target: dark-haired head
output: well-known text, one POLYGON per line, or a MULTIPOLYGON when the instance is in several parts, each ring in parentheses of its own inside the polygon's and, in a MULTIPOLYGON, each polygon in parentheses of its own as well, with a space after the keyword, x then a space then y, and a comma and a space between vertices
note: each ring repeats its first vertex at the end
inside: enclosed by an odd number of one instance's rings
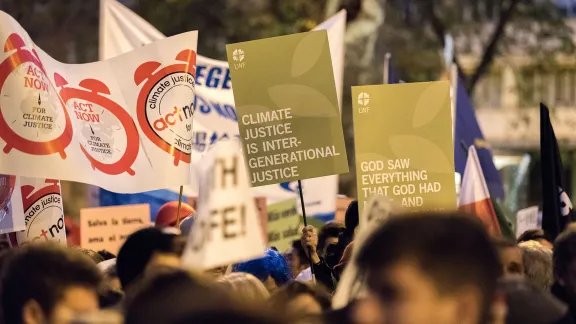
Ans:
POLYGON ((455 322, 482 323, 487 318, 500 272, 497 254, 480 222, 472 216, 455 213, 427 213, 396 216, 390 219, 370 237, 359 253, 357 266, 367 272, 368 285, 380 302, 385 316, 397 316, 401 321, 429 323, 455 322))
POLYGON ((517 240, 517 243, 520 243, 528 241, 537 241, 545 247, 551 249, 553 248, 553 244, 551 242, 549 238, 546 234, 542 229, 530 229, 521 234, 517 240))
POLYGON ((2 280, 1 299, 5 322, 17 324, 28 322, 50 323, 62 320, 63 313, 81 314, 98 310, 98 301, 97 290, 101 280, 101 275, 93 261, 79 251, 52 244, 44 243, 45 244, 30 245, 20 248, 10 255, 2 280))

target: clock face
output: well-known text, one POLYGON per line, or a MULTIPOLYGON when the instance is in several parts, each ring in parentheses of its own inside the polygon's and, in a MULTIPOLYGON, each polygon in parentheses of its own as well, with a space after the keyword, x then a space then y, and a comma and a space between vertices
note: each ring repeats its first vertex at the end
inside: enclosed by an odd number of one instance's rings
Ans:
POLYGON ((117 162, 125 154, 127 147, 127 139, 126 132, 118 118, 108 110, 101 106, 92 102, 86 100, 73 98, 66 103, 71 114, 71 119, 77 132, 80 144, 91 157, 104 164, 112 164, 117 162))
POLYGON ((66 127, 66 117, 57 94, 48 79, 38 66, 30 62, 25 62, 13 70, 6 79, 0 92, 0 107, 2 115, 12 131, 22 138, 35 142, 46 142, 57 139, 63 134, 66 127))
POLYGON ((152 130, 158 137, 176 150, 188 155, 191 154, 192 142, 192 126, 194 107, 194 78, 191 73, 183 72, 175 72, 166 75, 154 84, 147 96, 145 106, 146 120, 152 130), (183 98, 189 98, 189 101, 183 102, 183 98))

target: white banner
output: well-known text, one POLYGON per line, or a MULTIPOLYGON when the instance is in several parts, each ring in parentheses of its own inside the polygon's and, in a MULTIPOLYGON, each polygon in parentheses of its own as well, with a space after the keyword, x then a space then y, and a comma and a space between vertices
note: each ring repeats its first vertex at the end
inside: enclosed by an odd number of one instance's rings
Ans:
MULTIPOLYGON (((196 153, 203 153, 210 144, 222 138, 236 138, 239 134, 228 62, 197 56, 197 75, 194 123, 193 148, 196 153)), ((108 59, 165 37, 162 33, 129 9, 115 0, 101 0, 100 33, 100 59, 108 59)), ((338 175, 305 180, 303 184, 307 215, 334 215, 336 208, 336 198, 338 190, 338 175)), ((338 98, 341 104, 342 97, 344 62, 344 36, 346 24, 346 11, 341 11, 320 25, 315 30, 323 29, 328 31, 329 42, 338 98)), ((265 186, 254 189, 254 196, 265 196, 270 204, 298 197, 296 181, 279 185, 265 186)), ((192 179, 192 185, 185 186, 184 195, 189 196, 197 196, 198 186, 196 179, 192 179)), ((196 167, 196 162, 201 158, 201 154, 193 154, 193 167, 196 167)))
POLYGON ((12 246, 20 246, 38 241, 49 241, 58 242, 66 245, 66 233, 61 192, 60 183, 58 180, 19 177, 21 200, 20 204, 23 206, 24 214, 13 214, 14 219, 23 220, 25 224, 25 230, 9 234, 10 240, 12 246))
POLYGON ((21 177, 9 175, 0 175, 0 234, 8 233, 16 231, 21 231, 25 230, 26 226, 24 222, 24 209, 22 198, 22 194, 20 189, 21 185, 21 177))
POLYGON ((202 160, 198 175, 200 186, 200 191, 197 203, 197 218, 188 239, 183 255, 183 263, 189 266, 200 269, 209 269, 242 261, 262 256, 265 249, 263 234, 260 228, 260 219, 250 187, 241 150, 241 143, 237 140, 225 140, 219 142, 211 147, 202 160))
POLYGON ((74 65, 61 63, 53 59, 36 46, 18 23, 4 12, 0 12, 0 44, 4 44, 4 51, 0 55, 0 145, 3 149, 0 159, 0 173, 39 178, 50 178, 88 183, 117 192, 139 192, 189 183, 191 153, 197 31, 172 37, 106 61, 74 65))

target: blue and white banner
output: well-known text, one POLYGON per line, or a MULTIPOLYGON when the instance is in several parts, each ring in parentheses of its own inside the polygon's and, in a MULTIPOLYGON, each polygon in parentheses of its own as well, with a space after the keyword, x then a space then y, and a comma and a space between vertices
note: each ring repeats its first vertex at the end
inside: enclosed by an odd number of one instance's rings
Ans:
MULTIPOLYGON (((194 130, 193 141, 192 168, 198 168, 198 162, 208 146, 223 138, 230 138, 239 136, 232 86, 227 62, 197 56, 195 113, 193 126, 194 130)), ((111 58, 149 43, 165 38, 165 36, 142 18, 126 7, 115 0, 101 0, 100 17, 100 59, 111 58)), ((338 187, 338 176, 330 176, 320 178, 304 180, 303 185, 307 214, 328 220, 334 217, 338 187)), ((344 38, 346 23, 346 11, 341 11, 317 27, 328 31, 333 68, 338 96, 340 103, 342 99, 344 60, 344 38)), ((254 188, 254 196, 265 196, 268 204, 298 197, 297 184, 295 182, 254 188)), ((147 198, 140 195, 151 195, 147 193, 116 196, 117 194, 100 190, 100 204, 106 205, 113 204, 131 203, 147 198)), ((193 184, 184 187, 184 195, 190 197, 197 196, 198 188, 197 179, 192 179, 193 184)), ((166 194, 167 200, 173 200, 174 194, 178 192, 178 188, 170 188, 166 191, 156 191, 150 194, 155 198, 166 194)), ((150 212, 155 215, 154 207, 150 212)))

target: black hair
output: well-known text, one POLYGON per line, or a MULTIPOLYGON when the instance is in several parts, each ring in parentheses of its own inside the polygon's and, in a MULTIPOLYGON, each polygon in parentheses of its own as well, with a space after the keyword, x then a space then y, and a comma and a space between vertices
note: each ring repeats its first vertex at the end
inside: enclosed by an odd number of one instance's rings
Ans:
POLYGON ((310 295, 313 299, 319 303, 323 311, 328 311, 331 307, 331 296, 323 287, 304 282, 294 281, 275 291, 270 298, 271 305, 277 309, 281 309, 282 308, 291 301, 300 295, 310 295))
POLYGON ((360 251, 358 257, 358 269, 366 269, 367 273, 387 268, 404 259, 414 258, 420 268, 434 283, 439 293, 449 294, 464 286, 472 285, 481 291, 482 305, 482 318, 487 318, 492 299, 496 290, 498 278, 501 270, 497 254, 485 230, 477 219, 468 215, 454 212, 452 213, 428 213, 403 215, 391 218, 369 238, 360 251))
POLYGON ((559 235, 554 242, 553 257, 553 263, 554 273, 557 279, 564 276, 567 272, 571 262, 576 259, 576 231, 572 230, 567 230, 559 235))
POLYGON ((97 252, 97 253, 103 257, 104 261, 116 258, 116 255, 106 250, 101 250, 97 252))
POLYGON ((308 258, 305 250, 303 246, 302 247, 302 242, 299 240, 293 240, 292 243, 292 247, 298 254, 300 258, 302 263, 307 262, 308 258))
POLYGON ((519 248, 516 242, 512 240, 502 237, 494 237, 490 239, 494 247, 498 250, 508 248, 519 248))
POLYGON ((529 229, 531 230, 527 230, 521 234, 517 240, 517 244, 518 243, 534 240, 543 239, 549 241, 551 241, 550 240, 546 234, 542 229, 529 229))
POLYGON ((121 285, 125 291, 130 284, 140 277, 155 252, 182 254, 180 244, 175 244, 177 235, 164 233, 161 229, 150 227, 135 232, 128 237, 118 253, 116 264, 116 269, 121 285))
POLYGON ((347 233, 351 236, 353 236, 353 234, 356 228, 359 224, 359 209, 358 202, 357 200, 353 200, 349 205, 346 210, 345 215, 345 228, 347 233))
POLYGON ((24 306, 31 300, 36 301, 47 316, 51 314, 55 306, 68 288, 75 286, 80 286, 93 289, 96 294, 102 276, 92 260, 77 250, 69 249, 62 246, 49 243, 43 244, 34 244, 19 248, 10 256, 1 281, 1 288, 0 292, 4 319, 6 323, 19 324, 23 322, 22 314, 24 306))
POLYGON ((318 235, 318 242, 317 251, 324 251, 326 242, 325 243, 326 239, 333 237, 338 238, 339 236, 345 229, 344 225, 336 222, 328 222, 323 225, 318 235))

